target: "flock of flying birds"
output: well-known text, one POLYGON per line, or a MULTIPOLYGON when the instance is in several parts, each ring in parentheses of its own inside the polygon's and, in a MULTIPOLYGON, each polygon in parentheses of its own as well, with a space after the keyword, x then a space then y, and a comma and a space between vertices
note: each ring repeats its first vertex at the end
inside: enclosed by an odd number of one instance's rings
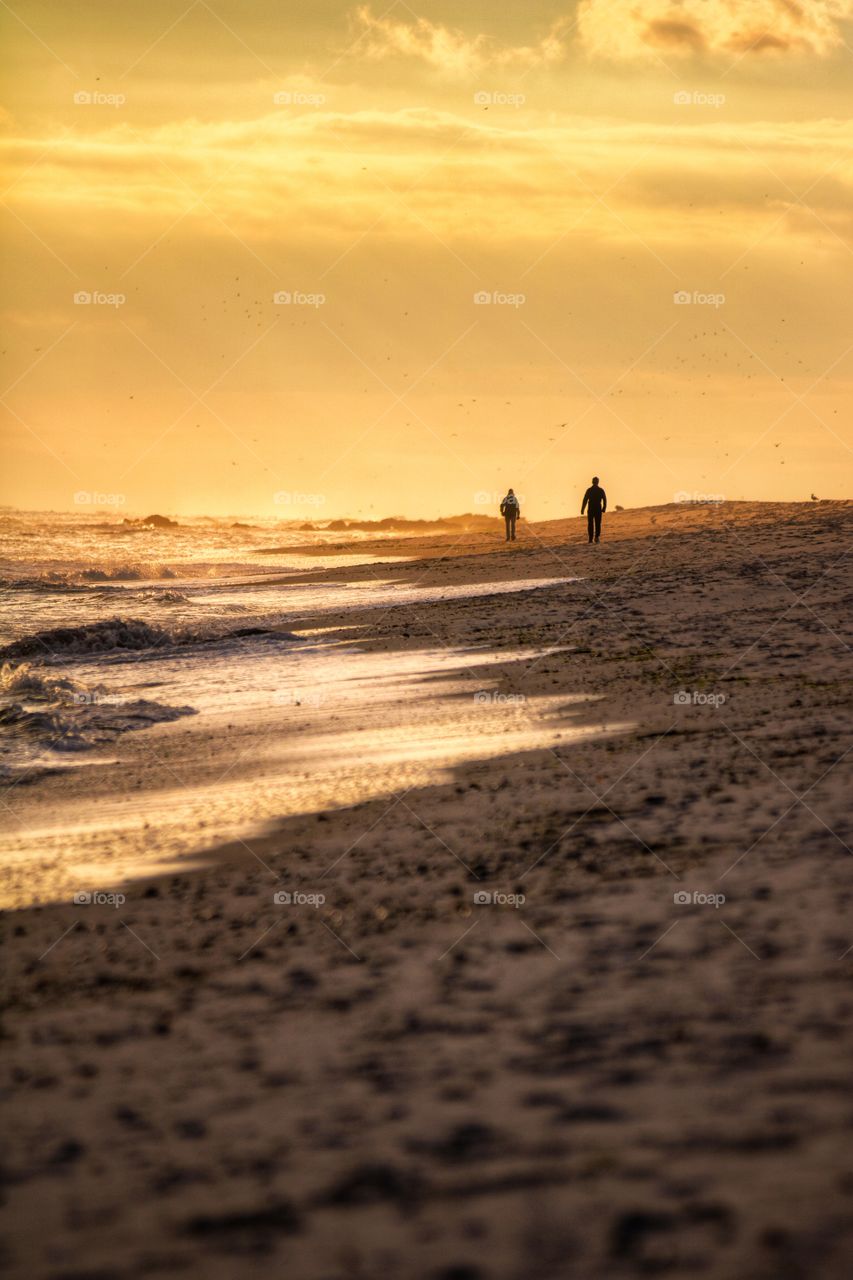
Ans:
MULTIPOLYGON (((262 328, 264 323, 268 323, 268 307, 259 299, 253 299, 254 310, 241 301, 240 310, 245 317, 250 320, 254 319, 257 328, 262 328)), ((695 338, 717 338, 722 336, 719 331, 713 330, 695 334, 695 338)), ((291 320, 291 325, 296 324, 298 319, 302 321, 303 326, 307 324, 309 319, 308 315, 301 316, 294 308, 294 314, 291 320)), ((689 355, 679 355, 675 357, 675 365, 687 366, 690 359, 689 355)), ((569 422, 560 422, 551 429, 559 433, 564 433, 570 426, 569 422)), ((620 396, 624 394, 624 388, 611 388, 605 395, 612 396, 620 396)), ((471 409, 466 407, 466 401, 458 401, 457 408, 466 409, 466 413, 470 414, 471 409)), ((560 438, 559 434, 547 436, 548 443, 556 443, 560 438)), ((713 358, 707 350, 703 350, 699 358, 708 360, 713 358)), ((734 362, 737 369, 744 369, 744 359, 739 359, 734 362)), ((230 311, 227 302, 223 302, 221 309, 224 315, 230 311)), ((754 372, 748 372, 744 375, 748 381, 757 376, 754 372)), ((781 346, 782 339, 774 338, 771 343, 776 346, 781 346)), ((460 433, 455 431, 450 433, 449 438, 454 439, 458 438, 460 433)), ((773 448, 778 450, 781 446, 782 441, 773 442, 773 448)), ((664 443, 668 443, 672 438, 671 434, 662 437, 664 443)), ((260 443, 258 437, 251 437, 251 443, 256 445, 260 443)), ((477 404, 477 397, 470 397, 469 405, 477 404)), ((707 372, 704 377, 709 380, 714 377, 713 372, 707 372)), ((796 363, 803 367, 804 363, 802 358, 796 357, 796 363)), ((239 467, 239 461, 231 460, 231 467, 239 467)), ((791 352, 785 350, 784 354, 788 359, 793 358, 791 352)), ((749 360, 754 361, 759 358, 749 352, 749 360)), ((785 377, 775 374, 780 382, 785 382, 785 377)), ((782 458, 778 460, 781 466, 786 465, 786 460, 782 458)), ((702 396, 707 395, 707 390, 703 389, 698 393, 702 396)), ((241 291, 237 291, 235 295, 236 299, 241 299, 241 291)), ((693 376, 686 376, 686 382, 693 382, 693 376)), ((512 403, 509 399, 504 402, 506 407, 510 407, 512 403)), ((200 430, 202 424, 196 421, 195 429, 200 430)), ((206 323, 210 317, 203 315, 201 320, 206 323)), ((813 501, 819 500, 813 492, 810 496, 813 501)), ((201 311, 207 310, 206 304, 201 303, 201 311)), ((712 443, 719 446, 720 440, 716 439, 712 443)), ((391 355, 386 355, 386 362, 392 359, 391 355)), ((723 457, 730 457, 729 452, 725 451, 723 457)), ((235 283, 240 283, 240 277, 236 276, 235 283)), ((227 354, 223 353, 220 358, 225 360, 227 354)), ((364 387, 364 393, 368 394, 369 388, 364 387)), ((833 413, 837 415, 838 410, 834 408, 833 413)), ((133 400, 134 396, 130 394, 129 399, 133 400)), ((407 317, 409 313, 405 312, 403 316, 407 317)), ((718 356, 715 362, 720 361, 718 356)), ((649 390, 648 395, 653 394, 649 390)), ((103 447, 107 447, 106 441, 103 447)), ((40 351, 40 347, 35 350, 40 351)))

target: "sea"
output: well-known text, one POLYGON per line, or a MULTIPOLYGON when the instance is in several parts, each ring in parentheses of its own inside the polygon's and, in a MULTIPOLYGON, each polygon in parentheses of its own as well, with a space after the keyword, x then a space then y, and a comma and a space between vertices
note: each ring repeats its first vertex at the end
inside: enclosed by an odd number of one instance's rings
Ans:
POLYGON ((0 843, 6 902, 46 901, 78 891, 80 877, 103 885, 176 865, 224 842, 243 839, 296 812, 356 803, 440 780, 459 762, 545 745, 563 735, 567 697, 529 699, 497 691, 497 664, 539 660, 540 651, 455 647, 440 634, 422 647, 365 646, 363 619, 440 600, 554 588, 573 579, 517 580, 442 586, 420 584, 416 575, 388 578, 388 561, 406 560, 395 537, 394 556, 377 554, 376 535, 347 534, 348 554, 342 554, 340 532, 309 529, 277 520, 195 517, 160 527, 109 514, 5 511, 0 514, 0 843), (370 570, 354 579, 347 574, 355 561, 370 570), (370 545, 352 555, 358 536, 370 545))

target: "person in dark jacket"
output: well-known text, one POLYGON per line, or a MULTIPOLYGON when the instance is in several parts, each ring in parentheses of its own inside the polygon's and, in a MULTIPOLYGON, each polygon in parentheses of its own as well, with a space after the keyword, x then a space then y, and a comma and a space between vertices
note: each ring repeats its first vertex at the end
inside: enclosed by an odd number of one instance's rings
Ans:
POLYGON ((607 500, 605 491, 599 486, 599 477, 593 477, 591 486, 586 490, 581 507, 581 515, 587 510, 588 528, 588 543, 598 543, 600 540, 602 517, 607 508, 607 500))
POLYGON ((520 502, 511 487, 500 505, 500 511, 505 520, 506 536, 506 541, 516 540, 516 522, 520 515, 520 502))

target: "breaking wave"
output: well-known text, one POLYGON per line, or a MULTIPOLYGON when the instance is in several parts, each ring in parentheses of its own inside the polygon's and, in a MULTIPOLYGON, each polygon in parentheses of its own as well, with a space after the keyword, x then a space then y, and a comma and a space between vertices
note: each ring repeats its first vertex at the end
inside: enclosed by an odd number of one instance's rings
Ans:
POLYGON ((172 632, 137 619, 116 617, 74 627, 62 627, 39 631, 0 648, 0 660, 35 658, 49 661, 51 657, 96 655, 124 651, 160 650, 173 647, 255 637, 265 637, 277 641, 298 639, 293 633, 262 627, 248 627, 224 630, 209 629, 202 631, 190 629, 172 632))
POLYGON ((58 654, 77 655, 104 653, 119 649, 136 650, 173 644, 173 638, 169 633, 139 620, 117 617, 75 627, 60 627, 40 631, 11 643, 0 650, 0 659, 38 657, 47 659, 58 654))
POLYGON ((35 575, 0 579, 0 587, 23 590, 56 592, 82 590, 94 584, 126 583, 169 580, 177 577, 176 570, 160 563, 133 563, 63 570, 51 569, 35 575))
POLYGON ((171 706, 145 699, 133 699, 110 693, 102 686, 90 688, 75 680, 25 662, 18 665, 7 663, 0 668, 0 777, 12 777, 23 772, 33 777, 42 774, 65 753, 82 751, 109 743, 121 734, 196 713, 191 706, 171 706))

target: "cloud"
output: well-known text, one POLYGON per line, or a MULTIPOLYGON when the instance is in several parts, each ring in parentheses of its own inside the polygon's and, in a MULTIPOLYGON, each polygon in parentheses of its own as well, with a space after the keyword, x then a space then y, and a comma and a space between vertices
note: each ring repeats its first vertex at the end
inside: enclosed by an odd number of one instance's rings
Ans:
POLYGON ((853 16, 853 0, 671 0, 581 0, 578 10, 578 38, 591 55, 618 60, 646 59, 673 54, 687 56, 698 53, 737 55, 777 52, 802 52, 825 57, 844 42, 840 22, 853 16))
MULTIPOLYGON (((801 234, 822 235, 830 222, 848 242, 852 231, 847 219, 853 175, 848 161, 853 129, 847 121, 789 122, 782 131, 773 124, 712 121, 690 126, 573 118, 529 124, 467 118, 447 112, 412 107, 404 111, 316 112, 290 120, 277 113, 254 120, 203 122, 192 119, 139 132, 114 121, 92 136, 11 139, 0 148, 0 158, 14 189, 7 198, 22 219, 50 243, 58 227, 68 239, 81 219, 87 237, 102 218, 113 236, 161 236, 174 224, 206 237, 228 237, 229 230, 259 245, 280 243, 284 224, 291 240, 348 242, 359 237, 470 239, 493 245, 521 242, 642 241, 669 246, 707 242, 753 243, 765 235, 784 241, 794 229, 778 216, 798 211, 797 194, 814 213, 801 225, 801 234)), ((827 245, 841 248, 834 235, 827 245)))
POLYGON ((416 59, 449 76, 475 76, 487 69, 516 67, 524 70, 556 64, 566 56, 570 41, 577 41, 591 56, 617 60, 653 60, 664 56, 717 55, 735 56, 777 53, 803 53, 824 58, 844 43, 841 22, 853 18, 853 0, 580 0, 575 23, 567 16, 555 22, 543 39, 532 45, 501 45, 483 33, 472 35, 419 16, 405 22, 386 15, 375 16, 369 4, 358 7, 353 18, 361 34, 353 50, 361 56, 373 60, 416 59))
POLYGON ((558 61, 565 55, 565 45, 560 35, 568 20, 558 20, 542 40, 532 46, 500 46, 484 34, 473 36, 417 16, 412 22, 398 21, 384 15, 376 18, 368 4, 356 9, 355 20, 363 31, 355 49, 360 55, 379 60, 400 57, 416 58, 434 68, 450 75, 475 75, 487 68, 518 66, 524 68, 547 65, 558 61))
POLYGON ((693 23, 668 19, 657 19, 650 22, 646 30, 646 38, 649 43, 657 44, 667 47, 702 49, 705 43, 703 34, 693 23))

